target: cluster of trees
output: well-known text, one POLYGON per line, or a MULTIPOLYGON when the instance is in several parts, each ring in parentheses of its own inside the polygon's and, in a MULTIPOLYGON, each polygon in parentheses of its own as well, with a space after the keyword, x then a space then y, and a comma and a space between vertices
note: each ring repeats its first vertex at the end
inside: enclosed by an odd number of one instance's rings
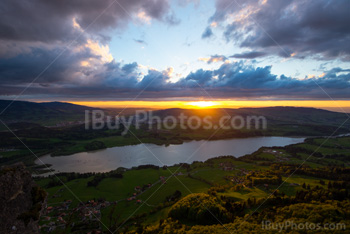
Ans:
POLYGON ((239 159, 233 156, 229 155, 223 155, 225 156, 220 156, 212 158, 206 160, 205 163, 212 163, 212 164, 216 163, 218 159, 229 159, 231 161, 239 161, 239 159))
POLYGON ((252 172, 247 175, 246 178, 249 182, 247 184, 248 186, 252 185, 253 186, 261 184, 280 184, 282 183, 282 179, 281 175, 273 173, 274 172, 268 171, 258 171, 260 172, 254 171, 256 172, 252 172))
POLYGON ((197 223, 202 225, 215 224, 220 222, 225 223, 229 222, 231 219, 231 214, 227 211, 223 205, 222 201, 215 197, 207 194, 201 193, 196 194, 191 194, 183 198, 174 205, 173 205, 168 214, 171 218, 183 221, 189 221, 197 223))
POLYGON ((350 197, 349 189, 342 188, 342 189, 335 188, 327 189, 317 186, 310 188, 310 186, 305 186, 309 189, 305 190, 301 190, 297 191, 295 196, 292 201, 293 203, 304 202, 320 201, 323 202, 327 200, 335 200, 342 201, 346 199, 349 199, 350 197))
POLYGON ((329 181, 328 184, 328 189, 350 189, 350 182, 346 181, 329 181))
POLYGON ((138 170, 147 169, 152 169, 159 170, 159 166, 154 165, 150 164, 146 164, 148 165, 142 165, 135 167, 131 168, 134 169, 138 170))
POLYGON ((227 185, 216 185, 209 188, 208 193, 208 194, 216 196, 218 192, 219 193, 222 192, 220 193, 227 191, 225 190, 231 188, 231 185, 229 184, 227 185))
MULTIPOLYGON (((276 193, 271 197, 265 201, 265 198, 255 199, 249 199, 245 201, 236 202, 227 197, 215 198, 205 194, 196 196, 203 203, 203 207, 207 205, 210 207, 204 200, 208 200, 210 203, 221 204, 227 213, 229 213, 228 217, 231 217, 227 223, 220 220, 223 224, 205 222, 201 223, 195 219, 199 208, 196 200, 188 196, 182 199, 171 208, 168 218, 159 222, 159 224, 152 226, 139 226, 138 232, 132 231, 127 233, 140 233, 149 234, 158 233, 162 234, 169 233, 179 234, 190 233, 194 234, 205 233, 227 233, 228 231, 232 233, 279 233, 281 230, 275 230, 263 229, 261 225, 264 220, 282 223, 282 222, 291 221, 298 224, 308 222, 325 224, 328 223, 338 223, 345 224, 342 229, 330 231, 333 233, 344 233, 344 229, 350 225, 349 217, 350 215, 350 203, 349 198, 341 198, 334 194, 333 187, 331 190, 318 186, 316 186, 309 190, 302 190, 297 193, 296 197, 288 197, 281 193, 276 193), (264 206, 252 215, 245 214, 245 209, 262 204, 264 201, 264 206), (184 217, 197 224, 191 226, 184 224, 184 217), (319 199, 323 196, 329 196, 327 200, 319 199), (193 202, 195 209, 191 208, 193 202), (188 219, 189 215, 193 219, 188 219)), ((328 233, 327 230, 307 230, 307 233, 328 233)), ((297 233, 289 227, 282 232, 284 233, 297 233)), ((347 187, 343 182, 335 182, 335 186, 347 187)), ((213 213, 216 217, 220 217, 217 213, 213 213)))
POLYGON ((293 164, 272 164, 271 166, 271 170, 275 171, 276 173, 289 175, 291 173, 295 171, 295 174, 302 175, 319 178, 327 179, 331 180, 335 180, 350 181, 350 168, 348 168, 337 166, 324 167, 316 168, 312 168, 307 165, 303 165, 303 166, 299 168, 299 165, 293 164))

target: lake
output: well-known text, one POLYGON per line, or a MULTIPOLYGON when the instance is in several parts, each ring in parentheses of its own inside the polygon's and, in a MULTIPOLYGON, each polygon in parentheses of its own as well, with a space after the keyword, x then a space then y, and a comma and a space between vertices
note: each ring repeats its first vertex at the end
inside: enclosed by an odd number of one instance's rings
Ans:
POLYGON ((305 138, 275 137, 253 137, 255 138, 232 139, 209 141, 196 141, 186 142, 180 145, 161 146, 152 144, 144 144, 116 147, 90 152, 84 152, 66 156, 53 157, 46 155, 35 161, 36 164, 51 164, 53 169, 57 172, 107 172, 120 167, 130 168, 136 166, 150 164, 161 166, 166 165, 173 165, 179 163, 191 163, 194 161, 204 161, 210 158, 226 155, 231 155, 237 157, 252 153, 261 147, 282 146, 303 142, 305 138))

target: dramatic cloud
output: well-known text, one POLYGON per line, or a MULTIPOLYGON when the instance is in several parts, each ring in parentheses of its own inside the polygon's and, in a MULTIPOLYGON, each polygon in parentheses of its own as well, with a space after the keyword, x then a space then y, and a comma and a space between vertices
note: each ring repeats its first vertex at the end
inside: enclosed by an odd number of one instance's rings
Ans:
MULTIPOLYGON (((251 59, 277 54, 283 57, 302 58, 308 56, 315 56, 319 59, 340 58, 344 60, 350 60, 349 25, 348 2, 342 0, 334 1, 290 1, 270 0, 260 1, 246 0, 237 0, 243 8, 237 6, 236 1, 226 0, 218 0, 215 12, 201 38, 213 38, 212 28, 223 29, 229 43, 236 43, 248 51, 230 56, 216 55, 199 59, 205 68, 194 70, 187 75, 178 75, 183 71, 174 71, 170 63, 165 70, 159 70, 133 62, 129 63, 120 62, 123 58, 114 58, 109 49, 108 43, 113 30, 121 31, 131 22, 138 26, 148 27, 154 19, 169 25, 177 25, 180 21, 175 17, 168 0, 120 0, 116 2, 112 0, 99 1, 91 0, 53 0, 49 1, 39 0, 26 1, 22 0, 2 0, 0 4, 1 13, 0 20, 0 98, 12 97, 19 94, 30 84, 30 87, 21 98, 40 99, 118 100, 138 98, 197 97, 209 95, 218 98, 247 98, 328 99, 325 91, 334 98, 350 98, 350 70, 340 68, 326 69, 329 65, 320 68, 324 73, 303 78, 272 74, 270 65, 258 67, 251 59), (229 58, 244 59, 244 61, 231 62, 229 58), (68 43, 76 38, 73 44, 68 43)), ((144 40, 134 39, 135 43, 146 44, 144 40)), ((140 38, 136 34, 130 38, 140 38)))
POLYGON ((30 1, 22 0, 4 0, 0 2, 1 15, 0 13, 0 56, 9 56, 28 51, 32 47, 49 48, 62 46, 66 46, 71 41, 76 40, 74 44, 68 47, 73 47, 77 44, 84 44, 87 39, 97 40, 104 44, 110 39, 110 30, 117 28, 126 28, 129 22, 142 16, 150 20, 154 19, 172 24, 176 23, 176 19, 174 15, 169 13, 169 4, 167 0, 121 0, 117 1, 111 0, 98 1, 92 0, 75 0, 71 1, 63 0, 52 0, 48 1, 40 0, 34 0, 30 1))
POLYGON ((257 98, 261 97, 278 98, 297 98, 299 97, 315 99, 327 99, 328 97, 324 91, 336 98, 348 98, 350 94, 350 69, 345 70, 340 68, 335 68, 322 74, 318 77, 307 78, 303 79, 296 79, 291 77, 287 77, 283 75, 279 76, 272 74, 270 66, 262 67, 255 67, 253 64, 240 61, 241 62, 225 63, 217 70, 199 70, 189 75, 185 78, 179 81, 177 85, 184 87, 189 87, 200 92, 203 87, 212 97, 230 98, 237 97, 252 97, 257 98), (322 91, 319 87, 323 87, 322 91))
POLYGON ((123 0, 119 0, 118 3, 112 0, 101 1, 87 0, 82 1, 80 0, 69 1, 63 0, 53 0, 49 1, 35 0, 29 2, 24 0, 3 0, 0 4, 1 9, 3 9, 0 19, 0 37, 5 40, 8 39, 21 41, 26 40, 45 41, 68 40, 67 35, 73 34, 73 19, 82 28, 94 32, 99 32, 105 29, 109 29, 122 26, 127 23, 131 14, 142 12, 147 16, 162 21, 169 9, 169 5, 168 1, 158 0, 139 0, 133 1, 123 0))
MULTIPOLYGON (((288 77, 284 75, 278 76, 271 73, 271 66, 257 67, 251 62, 225 62, 218 69, 212 70, 199 69, 174 83, 169 81, 174 71, 172 67, 162 71, 151 69, 143 76, 137 63, 123 64, 113 61, 103 64, 96 70, 92 69, 84 70, 78 65, 68 66, 69 60, 65 61, 54 66, 47 74, 44 79, 35 82, 27 94, 32 98, 39 97, 51 98, 56 97, 68 99, 75 97, 86 99, 107 99, 111 100, 141 98, 194 97, 205 97, 210 96, 216 98, 285 98, 290 99, 294 98, 327 99, 329 94, 334 98, 350 98, 350 69, 335 68, 316 76, 312 76, 299 79, 288 77), (74 81, 66 78, 67 74, 76 74, 74 81)), ((18 57, 20 64, 30 63, 21 70, 15 69, 16 60, 6 61, 0 59, 0 76, 10 76, 2 85, 0 91, 2 95, 15 95, 29 83, 32 77, 25 79, 17 79, 16 84, 10 82, 12 77, 26 77, 26 73, 30 72, 31 68, 39 60, 27 61, 21 57, 18 57)), ((45 60, 45 53, 39 52, 33 56, 45 60)), ((80 56, 90 56, 83 51, 80 56)), ((72 61, 76 60, 72 56, 72 61)))
MULTIPOLYGON (((127 27, 128 23, 143 20, 157 20, 172 25, 179 23, 175 16, 170 10, 169 0, 121 0, 117 1, 111 0, 100 1, 90 0, 52 0, 48 1, 40 0, 27 1, 23 0, 2 0, 0 4, 0 63, 1 95, 16 95, 31 83, 31 89, 27 91, 34 93, 38 91, 38 95, 48 92, 55 96, 57 92, 65 93, 75 90, 77 94, 87 92, 104 94, 102 90, 109 88, 107 86, 120 89, 134 87, 138 82, 140 75, 136 63, 123 65, 115 62, 107 43, 110 39, 111 32, 115 29, 120 31, 127 27)), ((146 42, 139 40, 134 41, 145 44, 146 42)))
POLYGON ((291 1, 269 0, 260 1, 252 0, 217 0, 215 14, 211 17, 210 22, 220 22, 225 28, 224 35, 228 41, 235 43, 243 48, 249 48, 253 50, 262 50, 269 54, 277 54, 284 57, 296 56, 302 58, 306 56, 318 56, 318 59, 329 59, 340 58, 344 60, 350 60, 350 26, 349 28, 350 16, 349 12, 350 2, 347 0, 305 0, 291 1))

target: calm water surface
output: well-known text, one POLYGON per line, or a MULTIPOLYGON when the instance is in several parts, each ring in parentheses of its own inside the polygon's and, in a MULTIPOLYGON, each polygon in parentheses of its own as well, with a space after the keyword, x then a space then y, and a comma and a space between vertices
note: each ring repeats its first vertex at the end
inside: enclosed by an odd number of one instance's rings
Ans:
POLYGON ((143 144, 119 147, 115 147, 92 152, 84 152, 75 154, 68 156, 52 157, 48 155, 41 157, 40 160, 36 160, 37 164, 47 163, 52 164, 52 168, 58 172, 106 172, 121 167, 129 168, 136 166, 147 164, 151 164, 160 166, 167 165, 172 165, 178 163, 185 162, 190 163, 194 161, 204 161, 210 158, 225 155, 232 155, 237 157, 252 153, 263 146, 283 146, 303 142, 305 138, 273 137, 253 137, 255 138, 233 139, 210 141, 193 141, 184 143, 180 145, 159 146, 152 144, 143 144))

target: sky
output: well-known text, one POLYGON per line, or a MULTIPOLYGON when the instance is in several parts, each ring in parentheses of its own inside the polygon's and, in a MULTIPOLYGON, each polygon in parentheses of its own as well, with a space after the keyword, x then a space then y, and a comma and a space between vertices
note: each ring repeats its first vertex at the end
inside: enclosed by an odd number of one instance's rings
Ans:
POLYGON ((258 106, 288 103, 294 105, 336 108, 350 108, 350 17, 350 0, 296 0, 292 1, 266 0, 109 0, 102 1, 84 0, 31 0, 1 0, 0 5, 0 98, 12 100, 49 101, 63 101, 96 105, 120 105, 136 103, 153 105, 152 102, 167 102, 176 106, 186 102, 210 101, 228 106, 258 106))

